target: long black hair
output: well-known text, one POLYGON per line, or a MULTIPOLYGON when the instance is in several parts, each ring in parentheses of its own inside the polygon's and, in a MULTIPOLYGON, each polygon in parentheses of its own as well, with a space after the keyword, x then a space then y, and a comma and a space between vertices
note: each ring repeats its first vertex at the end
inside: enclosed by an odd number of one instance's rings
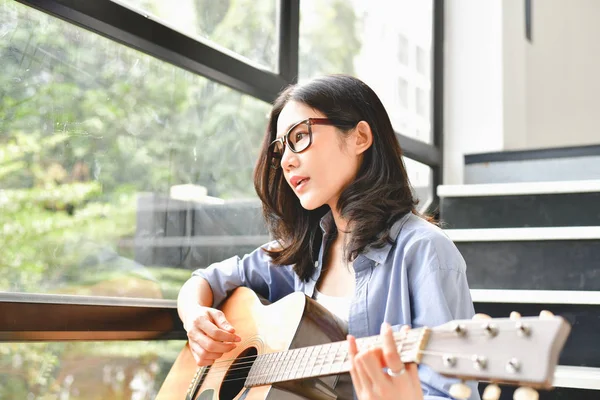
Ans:
MULTIPOLYGON (((380 247, 390 241, 389 230, 395 221, 410 212, 417 213, 415 209, 416 204, 402 157, 402 151, 385 108, 376 94, 370 87, 357 78, 345 75, 327 75, 302 84, 292 85, 283 90, 273 104, 267 129, 254 173, 254 186, 263 205, 263 214, 270 233, 280 243, 280 249, 265 249, 276 265, 294 265, 294 270, 302 280, 308 280, 314 272, 314 263, 323 236, 318 222, 330 210, 326 204, 314 210, 307 210, 302 207, 299 200, 284 178, 281 168, 272 169, 268 146, 277 136, 277 120, 284 106, 291 101, 302 103, 321 112, 329 119, 344 121, 366 121, 370 126, 373 136, 372 146, 363 153, 363 159, 355 179, 342 191, 336 207, 351 229, 345 252, 346 261, 353 261, 367 246, 380 247)), ((342 135, 349 131, 348 126, 336 126, 342 135)))

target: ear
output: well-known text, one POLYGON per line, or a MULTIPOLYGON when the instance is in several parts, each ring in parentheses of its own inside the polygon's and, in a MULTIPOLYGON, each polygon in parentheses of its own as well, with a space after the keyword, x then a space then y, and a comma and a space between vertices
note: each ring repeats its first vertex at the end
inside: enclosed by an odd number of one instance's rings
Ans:
POLYGON ((357 125, 355 129, 355 154, 359 155, 365 152, 369 148, 370 148, 373 142, 373 134, 370 125, 365 121, 360 121, 357 125))

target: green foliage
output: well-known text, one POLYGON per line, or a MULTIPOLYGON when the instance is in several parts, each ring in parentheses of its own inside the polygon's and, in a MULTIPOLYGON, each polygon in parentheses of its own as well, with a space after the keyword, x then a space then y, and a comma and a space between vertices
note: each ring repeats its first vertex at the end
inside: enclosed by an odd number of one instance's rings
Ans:
MULTIPOLYGON (((145 266, 135 262, 131 248, 122 244, 135 237, 137 199, 140 192, 168 193, 171 186, 189 183, 206 187, 210 196, 231 199, 255 197, 251 176, 266 121, 269 105, 12 1, 0 0, 0 241, 0 291, 175 298, 182 283, 189 277, 189 271, 166 266, 145 266)), ((71 399, 124 399, 133 397, 130 383, 143 376, 151 390, 135 398, 153 398, 152 381, 160 384, 182 343, 132 342, 95 346, 85 343, 31 343, 0 346, 0 398, 56 398, 67 392, 71 399), (114 367, 104 380, 97 365, 114 367)), ((233 0, 224 1, 190 0, 193 32, 265 66, 275 66, 277 38, 277 1, 233 0)), ((323 12, 305 35, 301 64, 309 75, 326 72, 352 72, 353 57, 360 49, 354 30, 355 18, 348 2, 320 0, 317 4, 323 12)), ((159 14, 174 7, 163 1, 130 0, 141 7, 159 14)))

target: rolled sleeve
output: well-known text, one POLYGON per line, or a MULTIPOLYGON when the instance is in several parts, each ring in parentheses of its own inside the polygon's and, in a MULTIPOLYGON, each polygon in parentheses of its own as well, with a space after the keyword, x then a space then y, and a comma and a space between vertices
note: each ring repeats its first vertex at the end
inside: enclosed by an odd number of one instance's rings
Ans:
POLYGON ((242 286, 248 287, 258 294, 272 302, 278 300, 294 291, 294 272, 290 266, 279 266, 271 263, 271 258, 263 251, 262 247, 270 247, 272 242, 256 249, 242 258, 235 256, 220 262, 212 264, 208 268, 195 270, 191 275, 203 277, 209 284, 213 293, 213 307, 218 307, 235 288, 242 286))

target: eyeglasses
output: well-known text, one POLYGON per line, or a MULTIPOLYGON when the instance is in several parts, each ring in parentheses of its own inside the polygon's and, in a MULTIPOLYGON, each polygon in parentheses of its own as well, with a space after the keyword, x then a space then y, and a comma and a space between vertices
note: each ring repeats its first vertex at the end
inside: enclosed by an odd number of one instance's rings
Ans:
POLYGON ((286 134, 274 140, 269 146, 269 151, 271 167, 275 169, 280 167, 283 154, 286 145, 292 152, 297 153, 305 151, 312 143, 312 125, 333 125, 351 128, 357 124, 354 122, 324 118, 309 118, 298 122, 289 129, 286 134))

